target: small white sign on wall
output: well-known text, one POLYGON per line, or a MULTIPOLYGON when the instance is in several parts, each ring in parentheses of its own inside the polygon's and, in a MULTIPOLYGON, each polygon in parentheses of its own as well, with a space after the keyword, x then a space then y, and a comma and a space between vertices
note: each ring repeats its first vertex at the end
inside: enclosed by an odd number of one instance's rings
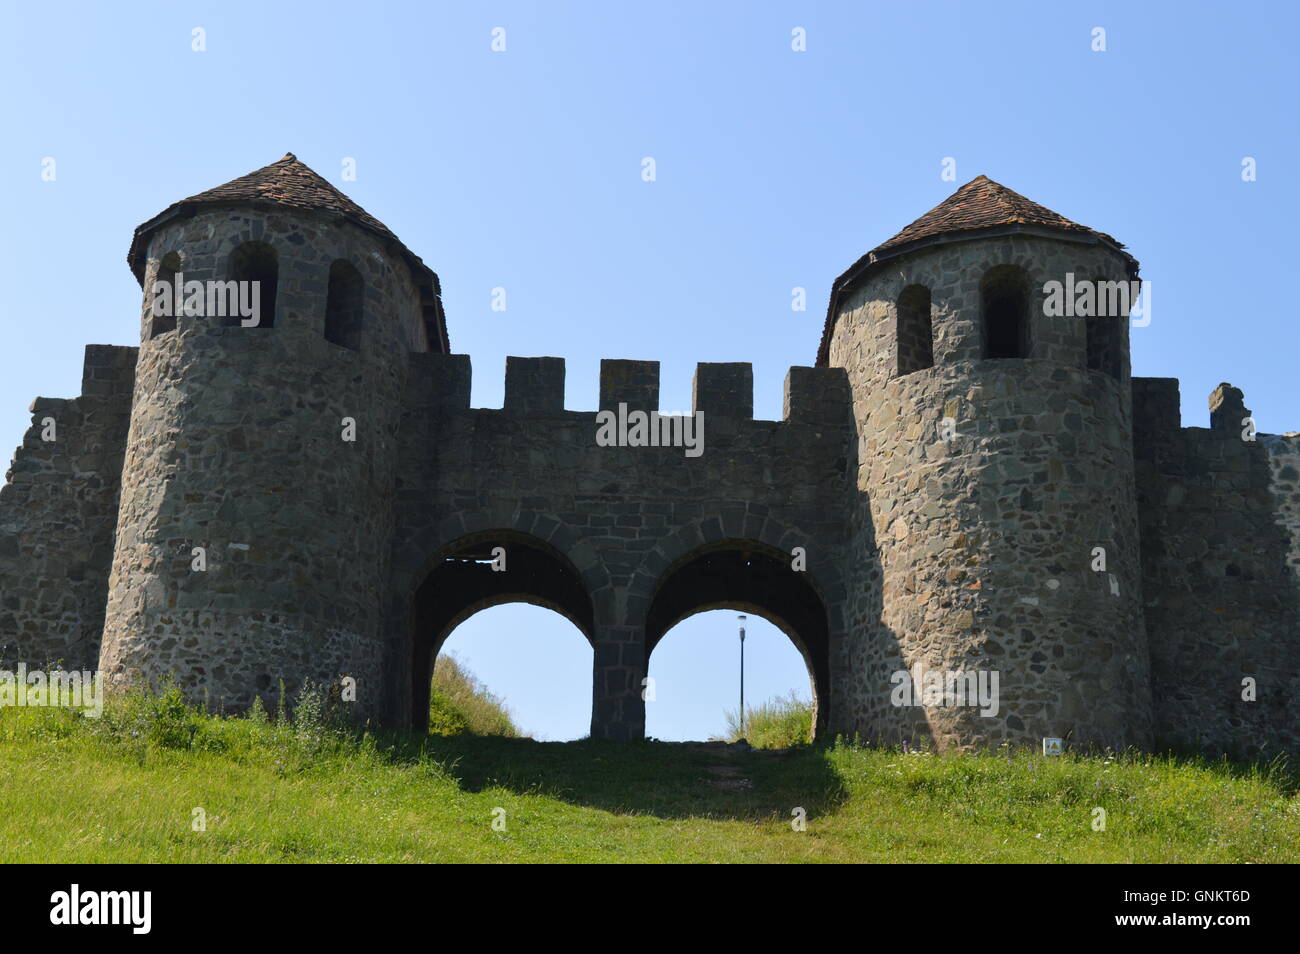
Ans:
POLYGON ((1044 756, 1058 756, 1062 754, 1063 748, 1063 740, 1059 738, 1051 738, 1043 737, 1043 752, 1044 756))

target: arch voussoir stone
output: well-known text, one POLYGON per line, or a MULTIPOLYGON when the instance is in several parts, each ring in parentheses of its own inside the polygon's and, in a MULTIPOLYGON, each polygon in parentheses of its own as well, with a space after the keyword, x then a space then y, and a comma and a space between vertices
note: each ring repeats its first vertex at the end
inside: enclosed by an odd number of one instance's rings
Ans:
POLYGON ((744 535, 746 514, 743 505, 742 507, 724 508, 719 514, 723 537, 740 537, 744 535))

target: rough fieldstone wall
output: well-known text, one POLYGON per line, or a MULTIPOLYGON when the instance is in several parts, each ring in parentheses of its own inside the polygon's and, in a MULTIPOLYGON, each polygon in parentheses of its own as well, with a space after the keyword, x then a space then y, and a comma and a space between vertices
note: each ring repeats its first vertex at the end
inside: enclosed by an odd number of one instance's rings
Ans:
MULTIPOLYGON (((272 703, 281 678, 291 690, 305 678, 335 685, 343 675, 358 679, 358 712, 368 716, 381 707, 381 621, 391 532, 398 429, 408 352, 425 346, 417 288, 401 259, 372 234, 337 217, 243 207, 208 209, 158 228, 149 245, 146 289, 151 286, 162 255, 178 251, 186 281, 226 280, 229 255, 242 241, 259 240, 275 247, 280 265, 274 328, 224 327, 214 318, 179 316, 177 328, 141 343, 101 661, 109 677, 142 676, 155 681, 171 672, 193 698, 235 711, 259 696, 272 703), (359 353, 324 340, 328 268, 342 257, 364 276, 366 320, 359 353), (193 546, 207 548, 207 572, 191 570, 193 546), (356 419, 356 442, 342 440, 344 417, 356 419)), ((147 307, 141 334, 148 335, 147 307)))
POLYGON ((843 296, 830 346, 830 365, 847 369, 852 387, 859 446, 849 615, 852 631, 847 721, 886 741, 929 736, 941 747, 1036 742, 1047 735, 1116 747, 1150 742, 1151 702, 1143 629, 1127 374, 1127 322, 1122 320, 1123 381, 1087 369, 1085 320, 1044 316, 1042 286, 1073 271, 1078 278, 1127 279, 1125 259, 1106 248, 1022 235, 947 244, 910 253, 887 263, 843 296), (1028 359, 982 360, 981 281, 987 268, 1016 264, 1026 271, 1031 349, 1028 359), (974 707, 899 708, 890 703, 890 675, 919 661, 928 670, 999 672, 1000 710, 986 718, 974 707), (906 286, 916 283, 931 289, 935 367, 897 376, 897 299, 906 286), (1106 549, 1106 573, 1092 570, 1094 546, 1106 549), (951 419, 956 437, 942 440, 942 419, 951 419))
POLYGON ((1156 743, 1236 755, 1300 746, 1300 711, 1294 703, 1300 692, 1300 592, 1288 560, 1296 545, 1285 524, 1288 501, 1275 495, 1273 487, 1291 452, 1279 454, 1276 463, 1269 449, 1294 442, 1258 434, 1258 441, 1243 441, 1241 419, 1247 414, 1238 391, 1225 385, 1215 392, 1213 428, 1181 428, 1176 379, 1134 379, 1136 449, 1147 623, 1156 711, 1156 743), (1256 680, 1256 702, 1242 700, 1243 678, 1256 680))
POLYGON ((31 406, 33 421, 0 487, 0 666, 10 668, 20 661, 37 668, 52 664, 78 670, 97 668, 118 503, 119 483, 130 411, 136 348, 87 346, 81 396, 73 399, 37 398, 31 406), (54 419, 55 441, 42 440, 47 417, 54 419))
MULTIPOLYGON (((413 355, 402 427, 390 604, 389 682, 402 694, 394 698, 393 720, 409 721, 412 639, 435 639, 439 633, 412 632, 412 595, 451 544, 473 534, 504 531, 527 535, 558 551, 577 570, 594 606, 595 671, 592 734, 612 738, 639 738, 645 728, 641 684, 646 668, 646 616, 661 581, 673 565, 704 547, 751 540, 788 558, 795 545, 808 550, 807 575, 827 608, 832 646, 843 647, 845 632, 840 610, 846 594, 839 571, 844 559, 847 456, 851 440, 847 387, 839 370, 794 368, 787 380, 786 421, 752 420, 752 372, 747 364, 701 365, 696 377, 695 409, 704 411, 704 453, 692 459, 679 447, 599 447, 595 412, 564 410, 564 361, 554 358, 508 359, 504 408, 470 409, 470 364, 467 356, 413 355)), ((658 362, 603 361, 600 408, 658 409, 658 362)), ((817 700, 831 722, 843 688, 832 660, 830 697, 817 700)))
POLYGON ((1277 504, 1276 519, 1285 529, 1290 542, 1287 560, 1295 575, 1298 587, 1300 584, 1300 432, 1291 432, 1284 435, 1260 435, 1260 440, 1269 456, 1271 472, 1271 488, 1277 504))

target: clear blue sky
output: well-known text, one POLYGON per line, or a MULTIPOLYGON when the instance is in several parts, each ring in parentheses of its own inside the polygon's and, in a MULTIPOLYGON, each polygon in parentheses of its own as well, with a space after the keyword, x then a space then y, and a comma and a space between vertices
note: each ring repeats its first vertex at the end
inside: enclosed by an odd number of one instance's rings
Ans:
MULTIPOLYGON (((1263 432, 1300 429, 1294 281, 1300 201, 1296 4, 1162 3, 244 3, 0 3, 0 272, 7 294, 0 320, 0 445, 20 442, 32 397, 76 395, 84 343, 136 344, 140 292, 124 261, 133 227, 170 204, 293 152, 382 220, 441 275, 453 349, 473 356, 475 404, 500 406, 506 354, 567 357, 569 408, 594 408, 600 357, 660 359, 664 409, 686 409, 696 361, 753 361, 758 417, 779 418, 786 368, 813 362, 831 280, 859 256, 980 173, 1128 244, 1154 288, 1153 323, 1133 332, 1135 374, 1182 378, 1184 424, 1205 426, 1207 394, 1222 380, 1241 386, 1263 432), (808 311, 790 311, 792 287, 808 288, 808 311), (490 310, 492 288, 507 289, 508 311, 490 310), (1241 160, 1255 157, 1259 181, 1242 182, 1241 160), (956 159, 957 183, 940 181, 943 158, 956 159), (340 181, 343 157, 356 158, 357 181, 340 181), (641 181, 641 159, 656 159, 657 182, 641 181), (490 50, 492 28, 506 29, 506 52, 490 50), (806 29, 807 52, 791 51, 793 28, 806 29), (1091 51, 1093 27, 1106 29, 1106 52, 1091 51), (191 50, 193 27, 206 30, 206 53, 191 50), (57 180, 41 181, 43 158, 55 158, 57 180)), ((478 615, 453 636, 453 648, 514 705, 526 727, 556 739, 583 732, 589 683, 588 651, 570 625, 538 609, 512 607, 478 615), (577 647, 529 660, 520 642, 577 647)), ((661 682, 649 729, 664 738, 709 735, 734 697, 734 614, 706 614, 670 633, 652 667, 661 682)), ((769 694, 808 684, 790 644, 769 631, 783 652, 755 653, 753 679, 769 694)))

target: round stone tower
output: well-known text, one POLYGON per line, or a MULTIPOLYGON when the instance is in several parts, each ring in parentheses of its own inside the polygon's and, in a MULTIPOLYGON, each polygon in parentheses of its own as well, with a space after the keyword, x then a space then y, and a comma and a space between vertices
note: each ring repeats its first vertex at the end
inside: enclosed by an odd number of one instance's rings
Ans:
POLYGON ((845 656, 854 677, 842 693, 839 729, 892 740, 930 738, 941 747, 984 746, 1061 737, 1074 744, 1147 745, 1151 740, 1151 695, 1142 606, 1132 439, 1127 296, 1137 289, 1137 262, 1110 236, 1085 228, 981 176, 855 264, 835 284, 818 364, 842 367, 850 374, 859 437, 852 637, 845 656))
POLYGON ((191 698, 236 711, 258 696, 272 704, 282 678, 290 691, 305 678, 328 685, 355 678, 357 713, 372 716, 380 706, 381 612, 391 533, 397 429, 409 351, 448 351, 436 276, 384 226, 290 154, 274 164, 170 207, 136 230, 128 261, 146 293, 100 668, 112 681, 159 680, 171 673, 191 698))

